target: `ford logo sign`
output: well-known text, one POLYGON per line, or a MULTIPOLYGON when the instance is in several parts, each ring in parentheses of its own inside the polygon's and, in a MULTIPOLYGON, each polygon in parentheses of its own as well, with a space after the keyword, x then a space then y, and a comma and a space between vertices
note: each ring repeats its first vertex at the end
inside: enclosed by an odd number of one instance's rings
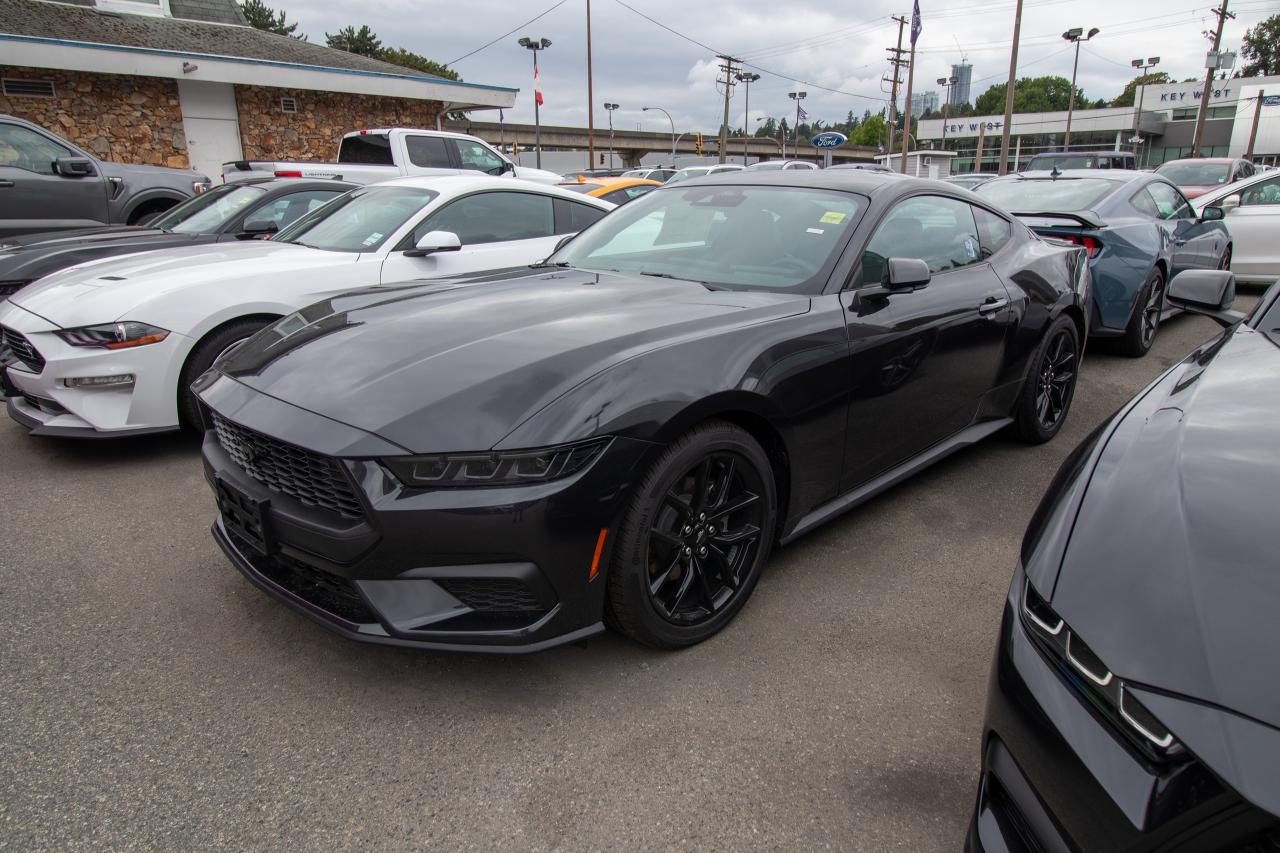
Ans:
POLYGON ((844 134, 833 131, 827 131, 819 134, 813 137, 810 142, 812 146, 818 149, 828 149, 837 148, 843 145, 847 142, 847 138, 844 134))

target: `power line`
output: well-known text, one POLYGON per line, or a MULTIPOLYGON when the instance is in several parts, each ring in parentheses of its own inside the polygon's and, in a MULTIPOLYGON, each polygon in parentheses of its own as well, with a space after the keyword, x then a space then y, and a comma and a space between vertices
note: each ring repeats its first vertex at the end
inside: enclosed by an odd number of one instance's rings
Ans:
POLYGON ((560 0, 538 15, 521 25, 457 59, 451 61, 445 64, 451 66, 468 58, 507 38, 540 19, 561 6, 569 0, 560 0))

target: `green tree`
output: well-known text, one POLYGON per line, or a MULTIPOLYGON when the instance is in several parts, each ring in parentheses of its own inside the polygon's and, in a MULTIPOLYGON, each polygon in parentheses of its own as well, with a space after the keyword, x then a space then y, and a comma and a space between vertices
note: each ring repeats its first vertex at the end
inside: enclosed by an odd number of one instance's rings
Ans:
MULTIPOLYGON (((1016 81, 1014 96, 1014 113, 1067 111, 1070 101, 1071 84, 1068 79, 1058 76, 1044 76, 1032 78, 1021 78, 1016 81)), ((992 86, 975 101, 972 112, 978 115, 991 115, 1004 113, 1007 83, 1000 83, 992 86)), ((967 115, 962 105, 957 109, 948 108, 948 115, 967 115)), ((1084 100, 1083 92, 1077 88, 1077 103, 1084 100)))
POLYGON ((1164 72, 1157 72, 1152 74, 1142 75, 1129 81, 1119 97, 1112 101, 1111 106, 1116 107, 1130 107, 1135 105, 1136 90, 1139 85, 1146 86, 1175 82, 1164 72))
POLYGON ((1247 63, 1239 70, 1239 76, 1249 77, 1280 74, 1280 13, 1271 16, 1248 30, 1242 40, 1241 55, 1247 63))
POLYGON ((383 61, 393 64, 417 70, 430 75, 456 81, 461 79, 457 72, 440 63, 402 48, 388 48, 381 50, 377 57, 383 61))
POLYGON ((345 27, 334 34, 326 33, 326 42, 329 47, 373 58, 379 58, 383 50, 381 41, 367 25, 363 25, 357 30, 352 26, 345 27))
POLYGON ((849 137, 848 145, 852 145, 876 147, 883 145, 885 139, 886 123, 883 115, 873 115, 863 120, 849 137))
POLYGON ((254 28, 306 41, 306 35, 296 35, 297 23, 287 23, 287 13, 282 10, 278 12, 267 6, 260 0, 242 0, 239 5, 241 10, 249 24, 254 28))

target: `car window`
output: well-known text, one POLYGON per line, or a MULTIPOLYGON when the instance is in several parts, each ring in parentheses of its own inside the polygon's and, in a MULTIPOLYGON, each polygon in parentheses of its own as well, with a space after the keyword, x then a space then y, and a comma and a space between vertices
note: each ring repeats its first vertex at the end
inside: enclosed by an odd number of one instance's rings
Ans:
POLYGON ((456 146, 462 168, 479 171, 498 176, 504 172, 506 164, 498 155, 479 142, 468 140, 451 140, 456 146))
POLYGON ((608 211, 586 204, 564 200, 558 200, 561 206, 557 216, 556 234, 569 234, 579 232, 603 217, 608 211))
POLYGON ((361 253, 376 251, 387 239, 438 196, 437 192, 425 188, 375 185, 354 190, 325 204, 296 220, 273 238, 277 242, 295 243, 324 250, 361 253))
POLYGON ((1280 205, 1280 175, 1257 183, 1243 190, 1240 194, 1240 204, 1244 206, 1265 205, 1280 205))
POLYGON ((163 213, 150 223, 149 227, 188 234, 213 233, 264 196, 267 191, 257 186, 239 184, 224 184, 197 195, 163 213))
POLYGON ((395 165, 387 134, 361 134, 343 138, 340 144, 338 163, 378 165, 395 165))
POLYGON ((1221 185, 1230 182, 1231 168, 1229 164, 1219 163, 1174 162, 1161 165, 1155 171, 1176 185, 1184 186, 1221 185))
POLYGON ((973 190, 990 202, 1010 212, 1019 213, 1075 212, 1089 209, 1115 190, 1120 184, 1105 178, 996 178, 980 185, 973 190))
POLYGON ((416 136, 406 136, 406 148, 410 162, 415 166, 429 168, 453 168, 449 155, 446 140, 438 137, 416 136))
POLYGON ((267 221, 275 223, 281 229, 332 199, 341 194, 344 190, 313 190, 291 193, 277 198, 248 214, 245 219, 246 225, 251 221, 267 221))
POLYGON ((546 195, 522 192, 485 192, 464 197, 449 203, 417 226, 413 233, 414 243, 430 231, 443 231, 456 233, 464 246, 547 237, 555 233, 552 200, 546 195))
POLYGON ((1155 200, 1144 188, 1134 195, 1130 200, 1133 207, 1144 215, 1157 219, 1162 218, 1161 212, 1156 204, 1155 200))
POLYGON ((1010 239, 1012 235, 1012 226, 1007 220, 983 208, 973 207, 973 213, 975 220, 980 244, 984 257, 989 257, 1005 245, 1010 239))
POLYGON ((48 138, 27 128, 10 124, 0 124, 0 166, 14 167, 41 174, 55 174, 54 162, 59 158, 74 156, 72 151, 48 138))
POLYGON ((919 196, 899 202, 881 222, 863 253, 862 270, 862 284, 881 284, 885 279, 888 258, 916 258, 926 261, 934 274, 980 262, 983 258, 972 207, 964 202, 940 196, 919 196))
POLYGON ((1172 219, 1187 218, 1193 215, 1189 204, 1177 189, 1160 181, 1148 185, 1144 190, 1151 195, 1159 214, 1159 218, 1168 220, 1172 219))

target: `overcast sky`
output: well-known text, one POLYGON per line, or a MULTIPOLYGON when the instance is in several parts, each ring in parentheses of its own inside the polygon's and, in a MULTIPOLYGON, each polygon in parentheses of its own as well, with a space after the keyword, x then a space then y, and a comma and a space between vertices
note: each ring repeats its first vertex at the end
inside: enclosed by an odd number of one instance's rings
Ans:
MULTIPOLYGON (((811 118, 841 120, 847 112, 882 111, 887 100, 880 81, 888 72, 885 49, 896 43, 897 29, 890 15, 911 15, 910 0, 720 0, 700 4, 681 0, 624 0, 627 4, 696 41, 747 60, 762 77, 750 90, 750 118, 795 114, 787 93, 798 88, 809 91, 804 105, 811 118), (778 75, 802 79, 840 92, 792 82, 778 75)), ((533 122, 531 55, 515 43, 520 35, 550 38, 554 45, 540 54, 544 124, 586 125, 585 0, 567 0, 542 18, 477 54, 454 61, 553 6, 557 0, 366 0, 358 6, 342 0, 266 0, 285 9, 315 43, 344 25, 368 24, 388 47, 402 47, 452 65, 466 80, 521 88, 515 110, 507 112, 506 121, 533 122)), ((1200 33, 1214 24, 1209 1, 1181 0, 1025 0, 1018 76, 1071 75, 1072 50, 1060 34, 1070 27, 1100 28, 1101 33, 1081 48, 1078 84, 1089 99, 1116 97, 1133 74, 1128 62, 1139 56, 1161 56, 1159 68, 1179 80, 1200 74, 1208 43, 1200 33)), ((641 113, 642 105, 667 108, 679 130, 717 128, 723 106, 715 84, 714 54, 646 20, 614 0, 591 0, 596 126, 606 125, 605 100, 621 104, 614 117, 616 126, 658 131, 669 127, 659 112, 641 113)), ((973 65, 972 99, 1007 76, 1014 0, 920 0, 923 29, 917 45, 915 91, 938 89, 935 81, 964 57, 973 65)), ((1229 7, 1239 15, 1225 28, 1224 47, 1238 50, 1244 30, 1280 10, 1280 0, 1237 0, 1229 7)), ((742 86, 736 87, 730 109, 731 125, 742 125, 744 107, 742 86)))

